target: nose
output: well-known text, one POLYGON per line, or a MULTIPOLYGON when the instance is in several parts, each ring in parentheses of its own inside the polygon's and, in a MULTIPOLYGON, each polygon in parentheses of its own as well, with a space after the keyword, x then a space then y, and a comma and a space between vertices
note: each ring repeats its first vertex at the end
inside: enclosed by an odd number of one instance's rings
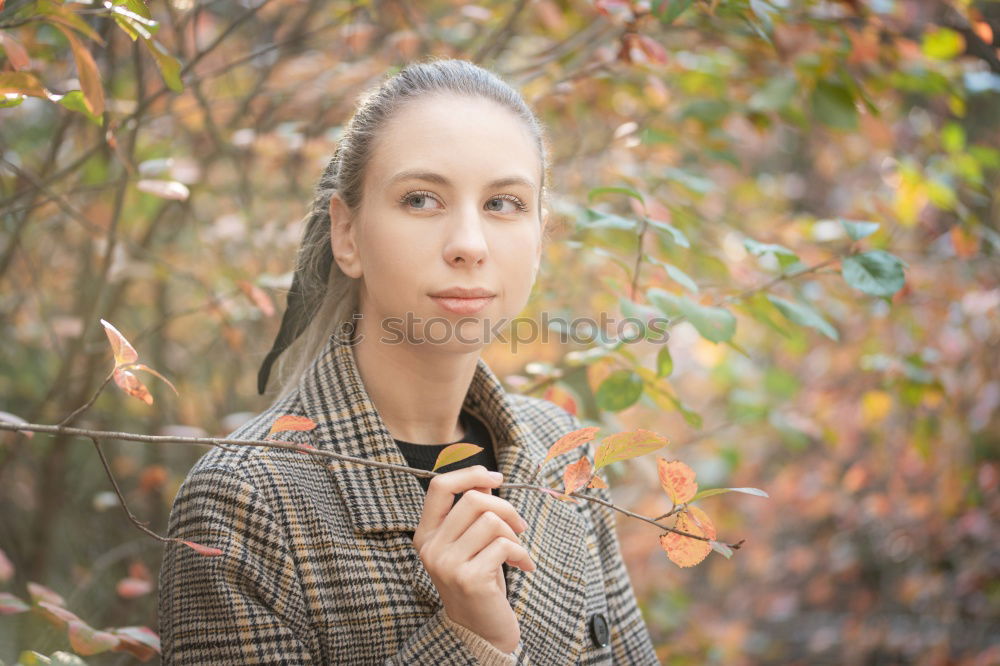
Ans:
POLYGON ((461 208, 450 222, 448 234, 443 250, 444 259, 448 264, 456 267, 477 265, 482 263, 488 255, 488 245, 483 226, 484 222, 475 204, 467 204, 461 208))

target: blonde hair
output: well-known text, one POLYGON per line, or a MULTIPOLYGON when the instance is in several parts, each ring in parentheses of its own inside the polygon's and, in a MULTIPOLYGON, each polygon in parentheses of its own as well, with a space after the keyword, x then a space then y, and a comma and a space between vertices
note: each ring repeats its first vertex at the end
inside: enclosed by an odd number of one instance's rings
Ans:
POLYGON ((288 295, 288 304, 274 348, 265 360, 258 378, 259 392, 264 392, 271 363, 277 358, 278 400, 284 400, 296 387, 301 377, 326 346, 332 333, 345 327, 357 312, 360 280, 345 275, 331 256, 329 204, 334 193, 339 193, 352 218, 361 208, 365 169, 370 160, 374 142, 380 130, 407 102, 428 94, 448 93, 491 100, 511 111, 525 123, 538 148, 541 164, 541 189, 537 210, 541 218, 548 164, 548 140, 543 127, 520 93, 494 73, 463 59, 432 59, 408 65, 363 95, 317 185, 309 212, 305 217, 305 231, 296 259, 295 279, 288 295))

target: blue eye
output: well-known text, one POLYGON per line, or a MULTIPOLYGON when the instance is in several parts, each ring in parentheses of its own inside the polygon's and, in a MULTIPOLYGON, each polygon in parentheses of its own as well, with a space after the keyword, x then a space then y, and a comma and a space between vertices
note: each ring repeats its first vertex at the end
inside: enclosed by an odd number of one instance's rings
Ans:
MULTIPOLYGON (((513 195, 505 194, 501 194, 490 199, 490 202, 497 201, 502 201, 504 200, 509 201, 514 204, 518 211, 525 212, 529 209, 519 198, 513 195)), ((502 212, 500 209, 492 208, 492 212, 502 212)))
POLYGON ((431 193, 423 191, 416 191, 405 194, 400 200, 400 203, 405 206, 418 210, 426 210, 430 209, 426 205, 414 206, 409 206, 410 203, 414 202, 426 204, 427 200, 436 200, 431 193))

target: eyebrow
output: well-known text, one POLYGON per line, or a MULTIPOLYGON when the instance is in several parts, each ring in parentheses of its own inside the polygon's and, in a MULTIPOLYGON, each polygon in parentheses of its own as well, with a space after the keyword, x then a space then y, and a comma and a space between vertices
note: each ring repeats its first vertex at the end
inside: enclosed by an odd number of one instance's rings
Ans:
MULTIPOLYGON (((444 176, 435 172, 415 170, 405 170, 394 175, 389 181, 389 185, 406 180, 422 180, 446 186, 452 186, 451 181, 444 176)), ((534 191, 536 188, 532 182, 520 176, 508 176, 491 181, 487 184, 487 188, 495 188, 516 185, 522 185, 528 187, 534 191)))

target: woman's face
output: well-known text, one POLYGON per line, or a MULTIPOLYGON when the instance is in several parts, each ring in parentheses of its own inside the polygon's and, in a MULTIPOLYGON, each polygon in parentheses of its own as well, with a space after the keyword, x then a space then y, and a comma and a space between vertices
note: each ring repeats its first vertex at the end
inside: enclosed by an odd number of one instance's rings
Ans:
POLYGON ((542 222, 539 218, 541 163, 538 151, 524 123, 511 112, 488 100, 439 94, 407 104, 380 132, 366 170, 362 207, 350 228, 338 230, 337 215, 347 217, 337 197, 331 203, 333 254, 346 274, 362 280, 360 297, 361 331, 390 343, 411 334, 410 342, 440 344, 455 350, 481 347, 525 307, 540 262, 542 222), (452 289, 481 289, 493 296, 478 300, 435 297, 439 292, 452 289))

